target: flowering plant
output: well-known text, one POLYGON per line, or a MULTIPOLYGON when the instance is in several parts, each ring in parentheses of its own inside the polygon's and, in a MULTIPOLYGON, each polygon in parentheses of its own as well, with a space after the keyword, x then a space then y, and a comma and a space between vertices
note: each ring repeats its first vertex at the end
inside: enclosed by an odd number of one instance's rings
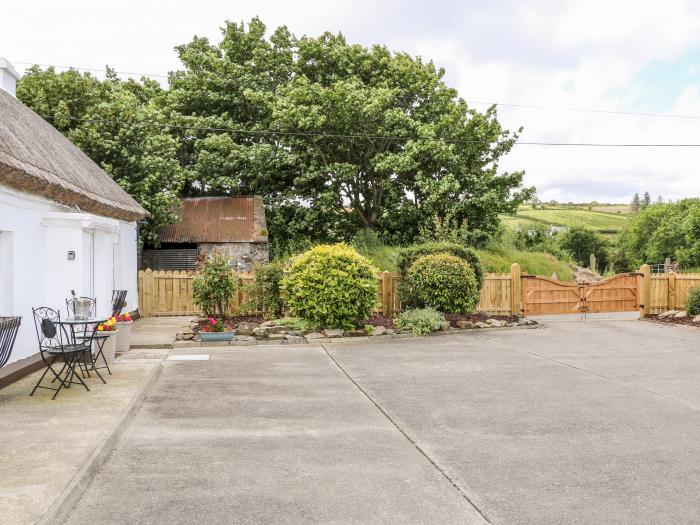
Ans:
POLYGON ((117 317, 111 317, 110 319, 99 325, 98 324, 97 330, 100 331, 114 331, 115 329, 115 325, 117 321, 117 317))
POLYGON ((116 316, 116 322, 129 322, 133 320, 128 312, 121 315, 116 316))
POLYGON ((205 332, 221 332, 225 331, 225 328, 223 320, 218 320, 212 317, 208 317, 208 324, 202 327, 200 331, 205 332))

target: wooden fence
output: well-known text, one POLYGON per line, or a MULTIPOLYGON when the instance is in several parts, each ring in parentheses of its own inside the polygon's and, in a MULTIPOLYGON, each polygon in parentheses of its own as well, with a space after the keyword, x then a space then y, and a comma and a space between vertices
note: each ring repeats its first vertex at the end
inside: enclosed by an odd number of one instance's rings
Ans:
MULTIPOLYGON (((679 309, 684 309, 690 289, 700 286, 700 274, 687 274, 670 272, 666 274, 650 274, 648 299, 649 305, 645 313, 656 314, 669 310, 679 309)), ((642 282, 642 288, 644 288, 644 279, 642 282)))
MULTIPOLYGON (((149 269, 138 271, 139 311, 143 317, 159 316, 198 315, 202 313, 193 302, 192 287, 193 272, 185 271, 155 271, 149 269)), ((520 267, 514 263, 511 273, 490 273, 485 275, 484 281, 477 310, 491 315, 509 315, 513 313, 520 313, 521 305, 520 267)), ((372 313, 390 316, 402 311, 397 291, 398 274, 390 272, 380 272, 377 277, 377 289, 378 305, 372 313)), ((229 312, 236 312, 247 299, 246 295, 240 288, 229 303, 229 312)), ((244 285, 255 281, 251 273, 238 273, 238 277, 244 285)))

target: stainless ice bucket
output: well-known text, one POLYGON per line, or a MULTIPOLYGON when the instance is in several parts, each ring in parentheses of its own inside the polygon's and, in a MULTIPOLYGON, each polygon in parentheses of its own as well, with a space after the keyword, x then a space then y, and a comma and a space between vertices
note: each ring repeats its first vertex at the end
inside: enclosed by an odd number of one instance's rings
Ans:
POLYGON ((90 317, 91 303, 90 299, 82 298, 72 298, 74 317, 77 319, 86 319, 90 317))

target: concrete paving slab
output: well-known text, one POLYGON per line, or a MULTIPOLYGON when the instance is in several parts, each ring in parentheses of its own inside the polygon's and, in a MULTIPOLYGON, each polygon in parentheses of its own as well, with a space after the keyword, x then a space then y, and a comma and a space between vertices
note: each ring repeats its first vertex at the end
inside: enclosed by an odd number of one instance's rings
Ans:
POLYGON ((327 345, 329 353, 416 443, 457 483, 492 523, 692 523, 700 521, 700 418, 698 388, 700 381, 700 337, 668 328, 627 320, 584 322, 569 321, 552 323, 544 330, 454 336, 430 340, 429 345, 416 340, 393 341, 364 348, 347 345, 327 345))
POLYGON ((335 366, 321 348, 310 345, 225 348, 211 348, 211 361, 165 362, 158 383, 111 456, 71 515, 67 523, 330 523, 477 523, 483 520, 465 498, 335 366))
POLYGON ((34 373, 0 391, 0 522, 4 525, 37 523, 47 511, 57 510, 62 498, 69 496, 67 489, 81 477, 81 471, 92 458, 97 448, 108 439, 117 425, 159 364, 160 359, 118 360, 113 367, 113 376, 106 375, 107 384, 103 384, 95 377, 86 380, 91 391, 75 385, 63 391, 52 401, 53 392, 39 389, 32 398, 28 395, 42 372, 34 373))
POLYGON ((131 348, 172 348, 177 333, 182 331, 182 327, 190 323, 193 317, 181 316, 175 316, 171 317, 153 317, 141 318, 135 321, 133 325, 131 343, 131 348))

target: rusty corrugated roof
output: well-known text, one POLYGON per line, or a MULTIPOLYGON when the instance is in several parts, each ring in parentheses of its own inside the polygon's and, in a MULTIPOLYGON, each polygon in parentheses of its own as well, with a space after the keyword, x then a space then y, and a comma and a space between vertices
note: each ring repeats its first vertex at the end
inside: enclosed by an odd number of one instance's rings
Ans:
POLYGON ((193 243, 210 242, 214 243, 227 242, 253 242, 255 234, 254 229, 255 212, 254 197, 250 196, 240 197, 207 197, 182 199, 179 222, 166 226, 162 229, 160 238, 161 242, 193 243))

